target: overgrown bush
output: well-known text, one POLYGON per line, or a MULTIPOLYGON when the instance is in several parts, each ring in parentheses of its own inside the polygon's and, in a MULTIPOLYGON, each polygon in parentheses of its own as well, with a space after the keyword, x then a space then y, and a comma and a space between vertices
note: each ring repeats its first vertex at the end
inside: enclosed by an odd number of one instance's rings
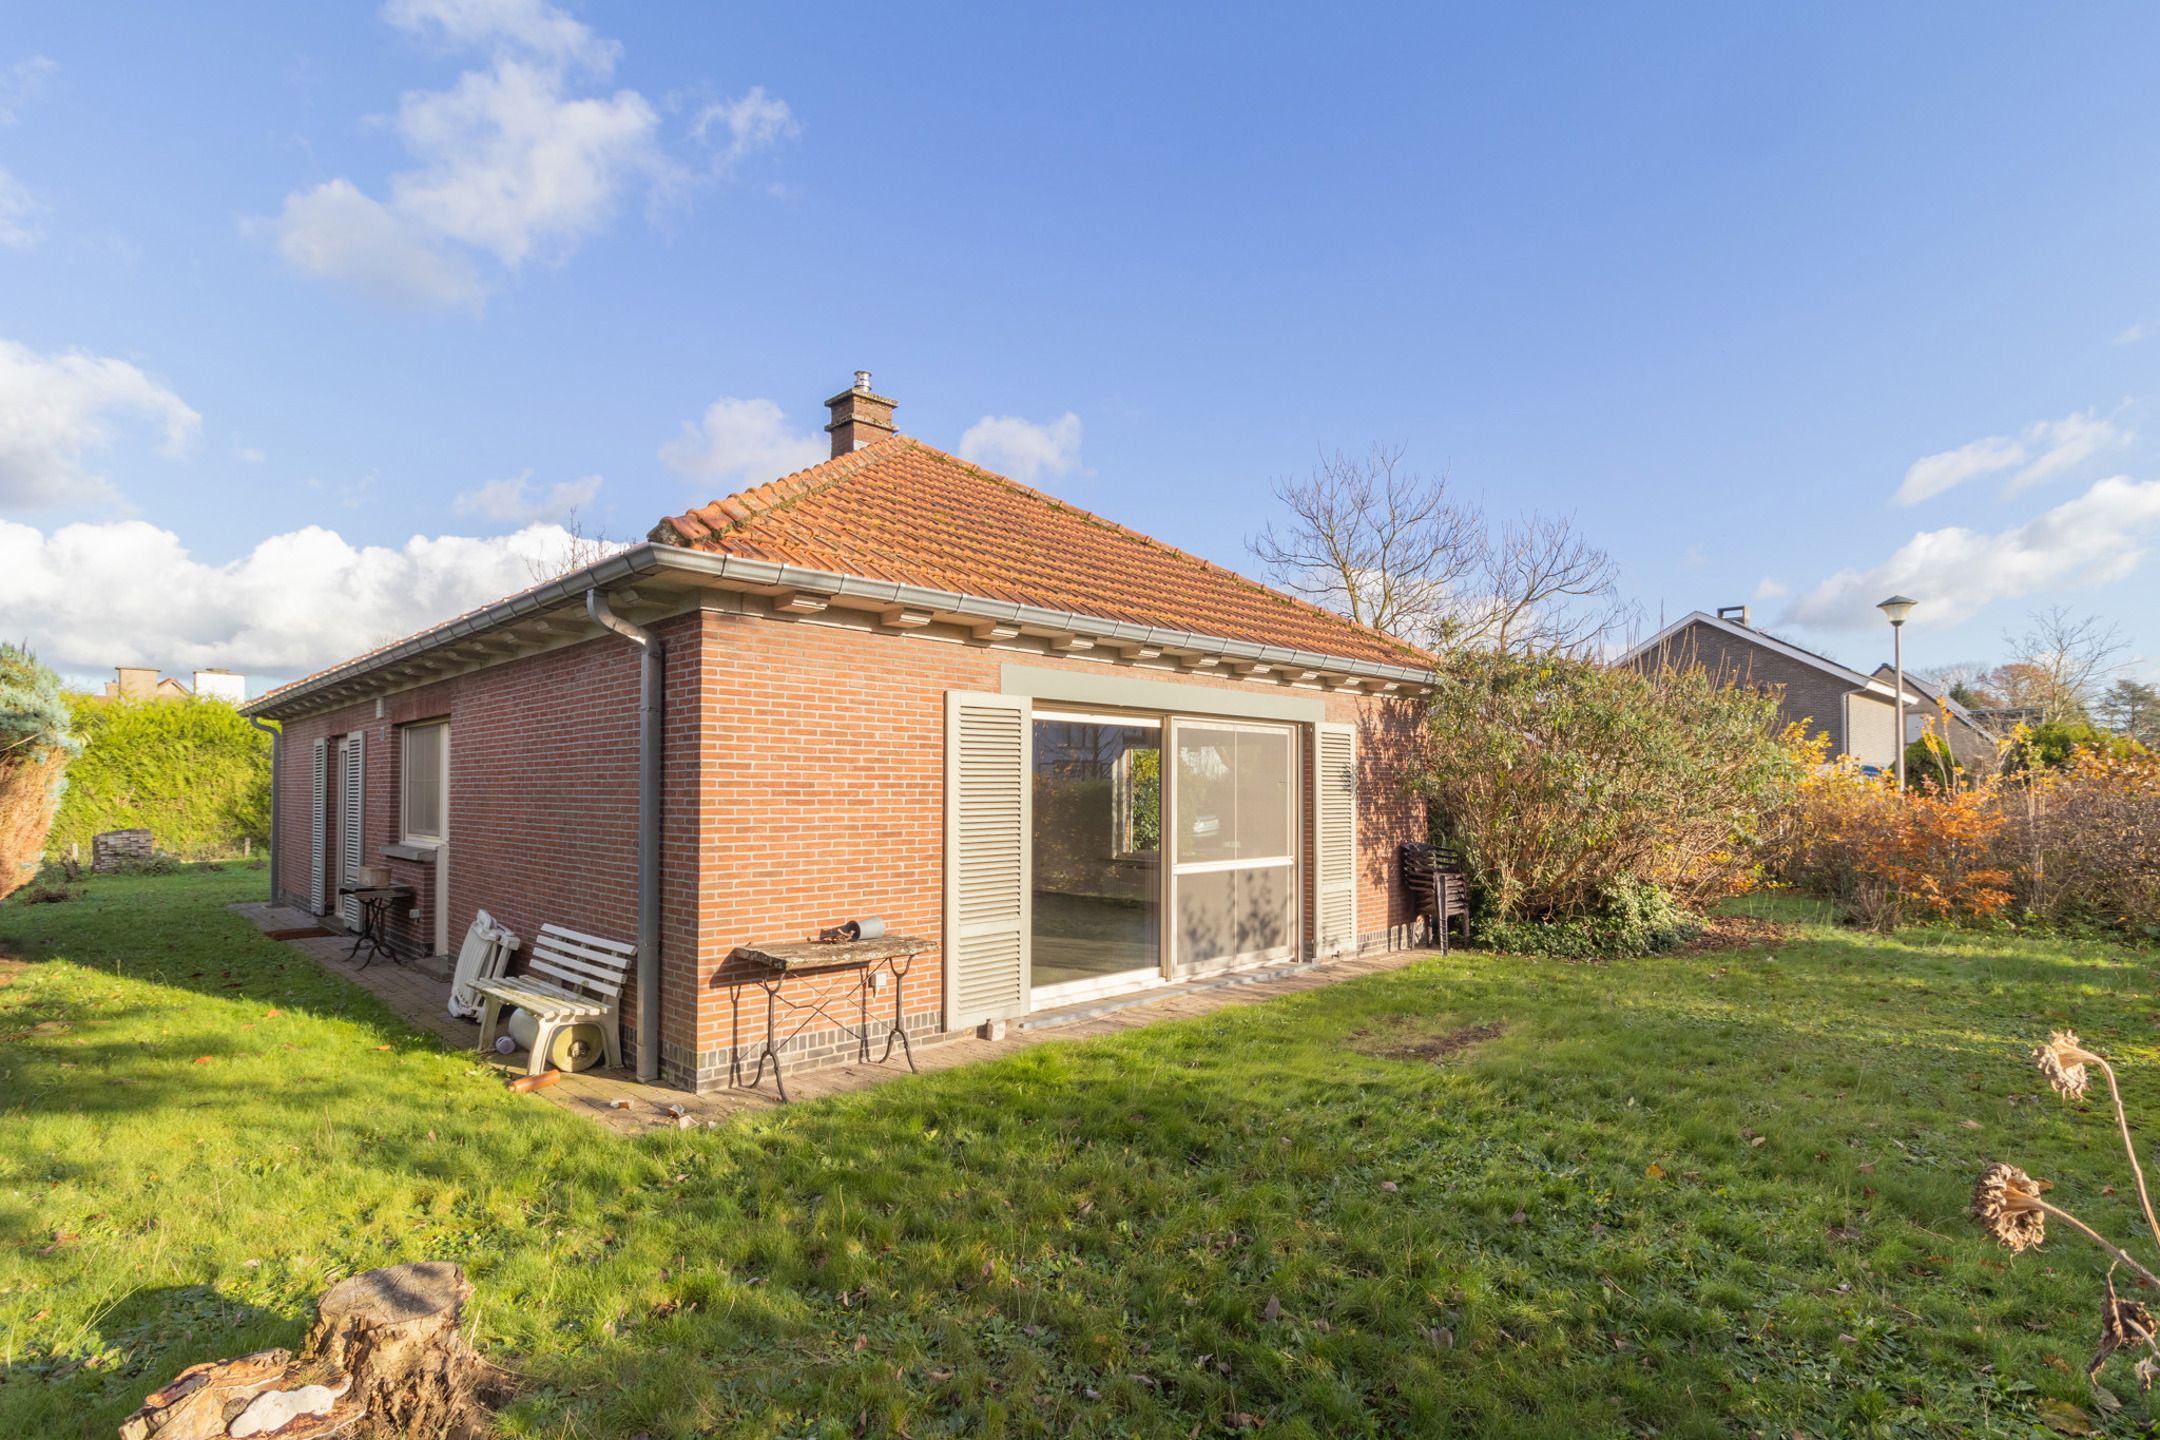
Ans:
POLYGON ((85 742, 84 752, 71 768, 69 789, 52 829, 51 844, 57 851, 78 844, 87 857, 94 834, 115 829, 149 828, 159 852, 187 859, 233 854, 247 841, 268 842, 270 737, 254 728, 229 703, 207 698, 129 701, 77 695, 72 698, 75 729, 85 742))
POLYGON ((34 877, 65 788, 67 767, 81 748, 70 728, 70 714, 56 675, 21 647, 0 644, 0 897, 7 896, 34 877))
POLYGON ((1624 937, 1637 954, 1665 929, 1662 905, 1680 911, 1746 888, 1753 876, 1760 824, 1788 800, 1806 767, 1780 730, 1775 699, 1760 691, 1716 684, 1700 667, 1652 674, 1553 656, 1529 657, 1476 651, 1451 656, 1430 706, 1426 765, 1417 782, 1430 804, 1437 838, 1463 852, 1482 931, 1489 939, 1525 924, 1574 928, 1538 931, 1552 944, 1581 945, 1587 953, 1610 954, 1624 937))
POLYGON ((2079 751, 2058 767, 2031 772, 1998 787, 1997 803, 2002 815, 2001 862, 2013 873, 2019 911, 2027 917, 2060 925, 2105 927, 2160 940, 2160 757, 2144 751, 2115 749, 2079 751))
POLYGON ((2073 750, 2060 765, 2036 764, 1950 791, 1916 786, 1900 797, 1890 776, 1863 776, 1849 767, 1827 768, 1811 776, 1773 827, 1767 858, 1776 877, 1838 901, 1849 919, 1876 928, 1929 920, 1982 921, 2008 917, 2059 925, 2107 928, 2160 939, 2160 758, 2137 747, 2073 750))

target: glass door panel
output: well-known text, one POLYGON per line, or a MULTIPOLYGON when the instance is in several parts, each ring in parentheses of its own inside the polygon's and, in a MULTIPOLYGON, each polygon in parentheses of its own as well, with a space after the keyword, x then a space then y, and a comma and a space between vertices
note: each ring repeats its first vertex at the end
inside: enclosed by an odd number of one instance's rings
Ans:
POLYGON ((1171 726, 1175 756, 1171 805, 1175 834, 1173 853, 1174 970, 1181 974, 1290 957, 1296 946, 1296 788, 1294 731, 1281 727, 1176 719, 1171 726))
POLYGON ((1031 981, 1036 1006, 1111 991, 1160 976, 1162 782, 1160 724, 1150 720, 1037 712, 1033 725, 1033 799, 1031 981))

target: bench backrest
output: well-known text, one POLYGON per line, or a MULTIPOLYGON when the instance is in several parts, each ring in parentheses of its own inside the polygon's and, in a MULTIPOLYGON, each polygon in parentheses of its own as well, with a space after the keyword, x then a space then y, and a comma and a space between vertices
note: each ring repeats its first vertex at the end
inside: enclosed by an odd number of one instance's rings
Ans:
POLYGON ((527 958, 527 973, 547 979, 572 991, 610 1002, 616 1001, 637 951, 634 945, 587 935, 547 923, 540 930, 527 958))

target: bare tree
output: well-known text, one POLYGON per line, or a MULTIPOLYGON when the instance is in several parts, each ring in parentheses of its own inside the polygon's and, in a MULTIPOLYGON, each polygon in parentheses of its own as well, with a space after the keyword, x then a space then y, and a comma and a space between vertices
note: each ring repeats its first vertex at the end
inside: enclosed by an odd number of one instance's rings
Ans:
POLYGON ((1571 516, 1553 516, 1532 512, 1504 525, 1487 543, 1480 570, 1481 586, 1454 607, 1435 637, 1442 643, 1520 652, 1539 651, 1581 652, 1592 647, 1620 624, 1627 613, 1617 602, 1618 566, 1610 555, 1583 536, 1571 516))
POLYGON ((1273 491, 1290 515, 1283 527, 1270 524, 1248 544, 1277 585, 1375 628, 1433 650, 1467 646, 1520 651, 1588 649, 1614 630, 1628 614, 1617 598, 1617 567, 1610 555, 1584 538, 1571 517, 1528 513, 1493 530, 1478 506, 1454 498, 1446 476, 1426 477, 1401 467, 1402 447, 1375 446, 1365 458, 1326 453, 1307 479, 1278 482, 1273 491))
POLYGON ((538 585, 583 568, 625 548, 625 544, 609 537, 600 530, 588 532, 578 510, 572 509, 560 523, 567 536, 559 545, 546 552, 526 558, 526 568, 534 584, 538 585))
POLYGON ((1938 665, 1918 672, 1922 678, 1933 683, 1938 690, 1965 705, 1987 707, 2005 703, 1991 691, 1988 682, 1990 667, 1983 661, 1967 660, 1938 665))
POLYGON ((1291 517, 1280 531, 1271 521, 1248 546, 1281 587, 1378 630, 1415 640, 1477 570, 1485 545, 1482 513, 1453 499, 1446 476, 1430 478, 1401 469, 1402 447, 1375 446, 1365 458, 1325 453, 1307 479, 1278 481, 1273 492, 1291 517))
POLYGON ((2031 613, 2026 631, 2004 637, 2012 659, 1994 673, 2008 683, 2003 688, 2023 692, 2012 697, 2012 703, 2040 708, 2044 720, 2085 717, 2102 681, 2119 668, 2128 645, 2118 626, 2092 615, 2078 616, 2063 606, 2031 613))

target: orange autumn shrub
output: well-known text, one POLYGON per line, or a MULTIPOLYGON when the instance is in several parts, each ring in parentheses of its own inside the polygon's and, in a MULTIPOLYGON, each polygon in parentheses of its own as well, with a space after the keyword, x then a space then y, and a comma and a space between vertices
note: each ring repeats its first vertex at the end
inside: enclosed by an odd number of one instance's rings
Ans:
POLYGON ((1772 828, 1766 867, 1779 880, 1835 899, 1849 919, 1878 928, 1929 920, 1971 921, 2010 917, 2049 924, 2106 928, 2160 940, 2160 757, 2141 750, 2080 750, 2058 766, 2021 768, 1962 789, 1917 785, 1901 797, 1891 776, 1864 776, 1849 762, 1816 768, 1772 828))
POLYGON ((1867 776, 1848 760, 1819 768, 1802 783, 1797 799, 1779 819, 1769 867, 1779 879, 1833 898, 1852 921, 1882 930, 1919 921, 1995 918, 2008 910, 2013 902, 2010 873, 1997 860, 1996 843, 2005 825, 1990 785, 1967 789, 1897 791, 1893 776, 1867 776))

